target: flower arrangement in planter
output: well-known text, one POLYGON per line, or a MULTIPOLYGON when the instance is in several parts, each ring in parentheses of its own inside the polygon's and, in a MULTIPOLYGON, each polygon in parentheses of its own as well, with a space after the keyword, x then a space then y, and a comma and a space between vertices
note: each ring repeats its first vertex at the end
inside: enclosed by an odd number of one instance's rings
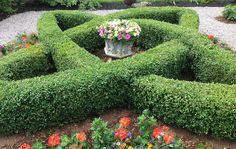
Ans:
POLYGON ((121 58, 129 56, 133 54, 131 50, 135 40, 139 37, 141 30, 140 26, 135 22, 134 22, 127 20, 123 20, 115 19, 115 20, 103 23, 104 24, 100 25, 98 32, 99 32, 99 36, 105 39, 105 54, 112 57, 121 58))
POLYGON ((49 137, 45 144, 38 142, 32 145, 28 144, 22 144, 19 149, 43 149, 47 148, 58 149, 93 149, 91 148, 98 149, 182 149, 183 147, 182 141, 175 136, 175 135, 168 127, 164 126, 159 127, 155 127, 156 120, 151 116, 149 116, 148 110, 145 110, 142 115, 138 117, 137 123, 133 123, 130 118, 126 117, 121 118, 117 124, 112 128, 108 128, 108 124, 99 118, 95 119, 92 123, 91 131, 86 133, 82 132, 72 134, 71 137, 64 135, 54 134, 49 137))

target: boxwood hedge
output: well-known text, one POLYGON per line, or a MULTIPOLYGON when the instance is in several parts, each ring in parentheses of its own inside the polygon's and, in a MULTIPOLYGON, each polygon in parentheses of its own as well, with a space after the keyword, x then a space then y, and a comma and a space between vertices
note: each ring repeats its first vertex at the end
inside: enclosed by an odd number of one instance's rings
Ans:
POLYGON ((20 50, 10 55, 3 57, 0 61, 0 79, 3 80, 16 80, 28 78, 47 74, 51 66, 48 60, 48 56, 44 53, 42 46, 37 45, 30 48, 20 50))
POLYGON ((184 127, 197 133, 210 133, 215 136, 225 138, 236 139, 236 134, 234 128, 236 127, 234 110, 229 109, 235 109, 235 104, 233 99, 236 95, 233 89, 235 85, 214 84, 211 82, 229 84, 236 84, 236 67, 235 63, 236 59, 235 55, 228 51, 224 51, 215 45, 203 35, 197 34, 198 18, 195 12, 187 9, 166 7, 168 8, 146 8, 132 9, 103 17, 96 16, 77 11, 72 12, 64 11, 56 11, 45 13, 38 22, 38 26, 41 43, 43 44, 45 52, 52 57, 59 72, 51 75, 16 81, 0 81, 0 87, 5 89, 0 90, 0 134, 7 134, 26 131, 35 131, 49 127, 78 121, 84 119, 90 114, 101 112, 109 108, 120 107, 132 107, 137 110, 140 108, 150 108, 154 114, 168 123, 172 123, 178 126, 184 127), (100 25, 103 21, 123 17, 126 19, 131 19, 139 24, 142 28, 142 32, 136 45, 148 51, 132 57, 121 60, 117 60, 110 63, 104 64, 96 57, 89 53, 104 46, 102 40, 98 37, 96 26, 100 25), (196 76, 196 80, 203 83, 168 80, 173 78, 177 79, 182 70, 187 68, 192 70, 196 76), (152 74, 158 75, 157 79, 153 79, 153 87, 156 89, 151 90, 143 84, 147 78, 144 76, 152 74), (206 124, 207 117, 212 124, 206 124), (168 105, 174 109, 168 111, 168 105), (195 20, 191 22, 188 18, 195 20), (166 87, 170 91, 165 91, 166 87), (160 112, 156 109, 160 107, 160 112), (212 118, 214 113, 216 117, 212 118), (180 91, 175 93, 174 90, 180 91), (199 90, 200 94, 196 94, 199 90), (173 104, 169 102, 173 100, 173 104), (144 16, 140 11, 143 11, 144 16), (209 98, 207 94, 209 91, 209 98))
POLYGON ((58 71, 62 70, 78 68, 78 67, 91 66, 95 64, 93 63, 97 63, 101 62, 98 58, 93 55, 92 55, 84 49, 78 46, 67 36, 65 35, 64 34, 61 28, 65 29, 69 27, 72 27, 76 25, 82 24, 87 21, 91 20, 91 19, 96 16, 82 12, 71 12, 58 11, 50 13, 45 13, 40 19, 38 23, 39 36, 40 40, 43 44, 48 54, 49 52, 52 56, 58 71))
POLYGON ((144 53, 131 58, 126 59, 123 61, 117 61, 108 65, 101 67, 94 66, 94 68, 90 67, 64 71, 53 75, 46 76, 6 83, 7 82, 1 82, 4 86, 4 92, 0 92, 1 96, 0 105, 0 134, 12 133, 26 131, 33 131, 52 126, 55 126, 84 119, 88 114, 101 112, 111 107, 118 107, 127 106, 127 102, 132 102, 128 96, 129 88, 133 77, 137 75, 155 74, 162 75, 166 77, 176 77, 180 72, 182 65, 185 64, 185 57, 187 49, 182 44, 177 41, 171 41, 156 47, 144 53))
POLYGON ((153 75, 145 76, 135 80, 133 84, 133 97, 134 109, 135 109, 141 112, 144 109, 148 109, 158 118, 169 124, 174 124, 178 126, 184 127, 193 131, 197 133, 203 133, 207 134, 209 132, 218 137, 224 137, 234 139, 236 134, 236 125, 234 125, 236 122, 236 109, 235 111, 236 103, 236 97, 235 99, 236 91, 236 85, 214 84, 208 84, 195 82, 183 81, 168 79, 159 76, 153 75))

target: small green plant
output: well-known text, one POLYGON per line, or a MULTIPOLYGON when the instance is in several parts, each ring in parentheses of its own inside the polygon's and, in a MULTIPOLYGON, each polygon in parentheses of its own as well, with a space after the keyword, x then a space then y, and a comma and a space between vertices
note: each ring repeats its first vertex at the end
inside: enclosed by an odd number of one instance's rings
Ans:
POLYGON ((227 19, 231 21, 236 21, 236 5, 228 5, 224 8, 223 15, 226 19, 227 19))
POLYGON ((93 141, 93 144, 94 148, 102 148, 106 146, 110 146, 110 144, 109 143, 114 141, 114 138, 112 134, 113 131, 112 130, 108 128, 107 123, 108 122, 105 122, 101 119, 100 118, 96 118, 92 123, 92 125, 91 129, 93 132, 92 136, 91 137, 93 141))

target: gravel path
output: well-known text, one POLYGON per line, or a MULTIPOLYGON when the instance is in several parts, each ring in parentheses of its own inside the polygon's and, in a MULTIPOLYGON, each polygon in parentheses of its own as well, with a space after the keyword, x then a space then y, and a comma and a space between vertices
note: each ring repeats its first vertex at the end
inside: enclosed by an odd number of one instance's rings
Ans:
POLYGON ((3 44, 10 41, 19 33, 24 33, 24 32, 28 33, 37 32, 37 21, 39 17, 43 12, 44 11, 28 11, 30 12, 26 12, 14 15, 0 22, 0 44, 3 44))
MULTIPOLYGON (((216 20, 215 19, 216 16, 220 16, 222 11, 223 11, 223 7, 194 7, 190 9, 193 9, 198 12, 200 19, 200 27, 199 31, 202 33, 208 34, 212 34, 229 45, 235 52, 236 50, 236 24, 227 24, 220 22, 216 20)), ((36 23, 37 25, 37 20, 39 17, 43 12, 42 11, 34 12, 36 11, 31 11, 29 12, 22 13, 20 14, 14 15, 0 22, 0 44, 3 44, 10 41, 11 40, 18 34, 16 33, 21 33, 25 32, 28 33, 37 32, 36 23)), ((96 11, 91 12, 100 15, 107 15, 105 14, 116 12, 120 10, 100 10, 96 11)))
POLYGON ((215 17, 220 16, 222 15, 223 7, 194 7, 190 9, 196 10, 199 15, 200 19, 200 23, 199 32, 207 34, 212 34, 217 37, 222 41, 229 45, 232 49, 232 50, 236 52, 236 24, 227 24, 216 20, 215 17))

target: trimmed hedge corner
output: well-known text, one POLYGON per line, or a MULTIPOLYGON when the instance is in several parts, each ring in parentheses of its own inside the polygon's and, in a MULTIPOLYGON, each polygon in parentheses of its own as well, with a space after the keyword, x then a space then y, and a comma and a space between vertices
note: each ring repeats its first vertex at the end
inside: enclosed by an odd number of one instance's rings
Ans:
POLYGON ((53 59, 58 70, 58 71, 77 68, 80 67, 88 66, 92 66, 97 63, 101 62, 98 58, 92 55, 84 49, 80 47, 76 44, 68 37, 64 34, 60 27, 58 26, 58 19, 61 20, 62 18, 70 20, 66 22, 68 23, 60 23, 64 21, 60 21, 59 23, 59 24, 64 25, 63 28, 65 28, 73 26, 77 24, 82 24, 87 21, 91 20, 93 18, 92 15, 84 13, 85 12, 70 12, 72 13, 61 11, 56 11, 51 13, 51 12, 43 14, 39 21, 38 22, 39 38, 42 43, 49 54, 52 54, 53 59), (68 19, 68 13, 69 15, 70 13, 73 19, 72 20, 68 19))
POLYGON ((51 67, 48 61, 48 58, 43 49, 42 46, 37 45, 27 49, 22 49, 10 55, 6 56, 0 60, 0 79, 3 80, 16 80, 28 78, 36 76, 44 75, 48 73, 50 67, 51 67))

